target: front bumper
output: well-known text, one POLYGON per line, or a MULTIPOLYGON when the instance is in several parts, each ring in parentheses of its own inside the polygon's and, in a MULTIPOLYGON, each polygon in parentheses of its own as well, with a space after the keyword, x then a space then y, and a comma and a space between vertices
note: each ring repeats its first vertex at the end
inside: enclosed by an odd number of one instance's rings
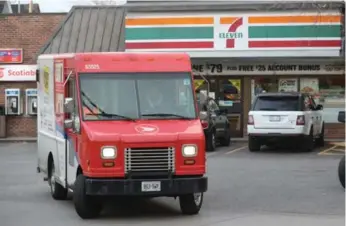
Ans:
POLYGON ((208 177, 200 177, 196 178, 192 177, 190 178, 159 179, 148 180, 138 179, 108 179, 86 178, 86 182, 85 186, 87 195, 112 196, 175 196, 202 192, 206 192, 208 187, 208 177), (142 191, 142 182, 160 182, 161 186, 160 191, 148 192, 142 191))

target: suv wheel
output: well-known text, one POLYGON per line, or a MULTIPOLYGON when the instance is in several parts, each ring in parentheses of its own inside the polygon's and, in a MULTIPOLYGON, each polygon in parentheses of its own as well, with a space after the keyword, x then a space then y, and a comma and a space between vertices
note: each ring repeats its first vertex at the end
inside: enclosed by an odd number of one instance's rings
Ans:
POLYGON ((301 147, 301 150, 307 152, 309 152, 313 150, 314 144, 313 132, 313 128, 310 129, 310 134, 306 137, 304 138, 303 143, 301 147))
POLYGON ((207 135, 207 150, 208 152, 212 152, 215 151, 216 147, 216 134, 214 130, 210 132, 207 135))
POLYGON ((231 141, 231 133, 229 128, 230 127, 226 128, 224 137, 221 137, 220 140, 220 144, 223 146, 229 146, 231 141))
POLYGON ((325 145, 324 134, 324 123, 322 126, 321 132, 319 136, 316 140, 316 145, 320 147, 323 147, 325 145))
POLYGON ((248 147, 251 152, 253 152, 260 151, 261 145, 258 139, 256 139, 256 137, 249 136, 248 143, 248 147))
POLYGON ((342 186, 345 188, 345 156, 340 160, 338 168, 338 174, 339 180, 342 186))

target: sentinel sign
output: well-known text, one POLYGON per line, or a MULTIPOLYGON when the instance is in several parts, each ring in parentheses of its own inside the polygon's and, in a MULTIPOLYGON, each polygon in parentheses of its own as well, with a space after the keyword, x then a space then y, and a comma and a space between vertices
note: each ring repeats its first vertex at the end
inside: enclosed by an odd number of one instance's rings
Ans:
POLYGON ((36 72, 37 66, 35 65, 0 65, 0 82, 3 81, 36 81, 36 72))

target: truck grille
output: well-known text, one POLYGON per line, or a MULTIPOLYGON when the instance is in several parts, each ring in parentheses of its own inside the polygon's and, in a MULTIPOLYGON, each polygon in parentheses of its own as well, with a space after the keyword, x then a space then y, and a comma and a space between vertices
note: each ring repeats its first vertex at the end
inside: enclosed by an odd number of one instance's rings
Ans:
POLYGON ((147 174, 149 173, 154 175, 157 174, 167 174, 171 173, 175 171, 175 152, 174 148, 168 147, 170 148, 125 148, 125 174, 138 175, 142 174, 147 174))

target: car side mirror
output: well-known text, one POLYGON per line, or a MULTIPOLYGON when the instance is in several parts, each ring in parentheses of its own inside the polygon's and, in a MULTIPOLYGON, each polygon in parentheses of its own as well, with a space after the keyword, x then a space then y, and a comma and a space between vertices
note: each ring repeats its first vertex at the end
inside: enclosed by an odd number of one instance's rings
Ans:
POLYGON ((200 121, 201 120, 207 120, 208 117, 208 113, 205 111, 201 111, 199 114, 200 121))
POLYGON ((74 102, 73 98, 65 98, 64 107, 64 112, 67 113, 72 113, 74 109, 74 102))
POLYGON ((320 104, 319 103, 316 107, 316 110, 323 110, 323 106, 320 104))
POLYGON ((338 116, 338 121, 342 123, 345 123, 345 111, 339 111, 338 116))

